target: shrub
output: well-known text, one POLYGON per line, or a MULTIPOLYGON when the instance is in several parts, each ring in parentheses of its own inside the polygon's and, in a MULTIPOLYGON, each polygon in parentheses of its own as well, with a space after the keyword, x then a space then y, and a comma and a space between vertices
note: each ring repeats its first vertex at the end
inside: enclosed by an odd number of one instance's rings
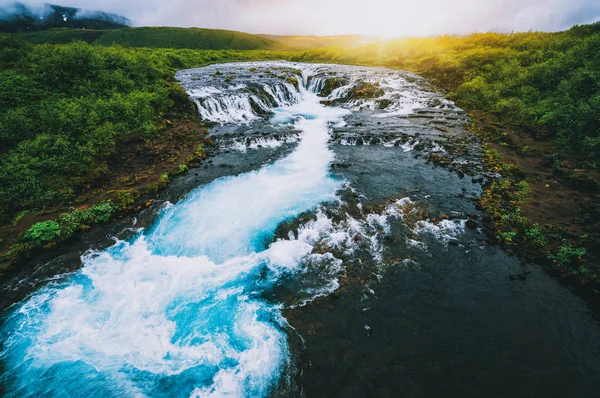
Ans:
POLYGON ((62 231, 60 225, 56 221, 52 220, 47 220, 49 221, 39 222, 33 225, 29 230, 24 233, 23 238, 25 242, 33 243, 35 245, 40 246, 45 243, 50 242, 56 239, 60 236, 62 231))
POLYGON ((587 252, 585 248, 574 248, 569 245, 562 245, 556 254, 549 254, 548 257, 550 259, 559 266, 563 267, 567 267, 571 268, 576 262, 576 260, 580 260, 587 252))
POLYGON ((525 232, 525 238, 526 240, 532 248, 536 248, 540 249, 545 247, 548 243, 548 240, 543 232, 542 228, 537 224, 535 224, 525 232))

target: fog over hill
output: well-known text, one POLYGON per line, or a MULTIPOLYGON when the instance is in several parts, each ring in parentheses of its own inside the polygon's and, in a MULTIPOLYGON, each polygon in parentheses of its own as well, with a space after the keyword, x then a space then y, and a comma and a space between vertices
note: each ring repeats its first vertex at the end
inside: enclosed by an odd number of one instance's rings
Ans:
POLYGON ((27 32, 44 30, 52 28, 74 28, 97 29, 106 29, 126 27, 131 25, 131 21, 127 18, 117 14, 49 4, 26 4, 18 2, 7 2, 5 3, 0 3, 0 31, 13 33, 18 32, 27 32))

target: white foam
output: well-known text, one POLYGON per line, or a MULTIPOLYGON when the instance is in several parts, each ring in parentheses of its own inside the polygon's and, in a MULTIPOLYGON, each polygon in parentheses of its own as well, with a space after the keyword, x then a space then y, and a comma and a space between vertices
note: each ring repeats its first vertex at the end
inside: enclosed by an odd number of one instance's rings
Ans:
POLYGON ((464 232, 466 223, 466 220, 442 220, 437 224, 427 220, 417 222, 414 232, 420 236, 427 235, 433 236, 442 243, 446 243, 456 238, 464 232))

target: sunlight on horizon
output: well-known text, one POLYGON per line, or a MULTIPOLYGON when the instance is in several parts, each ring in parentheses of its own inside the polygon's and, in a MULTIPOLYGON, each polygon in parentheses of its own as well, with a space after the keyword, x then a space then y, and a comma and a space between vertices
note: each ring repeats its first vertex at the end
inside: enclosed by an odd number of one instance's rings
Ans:
MULTIPOLYGON (((471 0, 455 0, 451 2, 444 0, 422 0, 418 1, 396 0, 372 0, 367 2, 356 0, 282 0, 278 1, 260 0, 236 0, 231 3, 222 5, 221 11, 228 10, 232 16, 232 22, 226 28, 239 28, 250 33, 301 35, 334 35, 355 34, 387 37, 412 36, 427 36, 445 34, 463 34, 494 31, 502 32, 536 30, 558 30, 571 27, 573 10, 589 7, 588 0, 493 0, 482 2, 471 0), (241 8, 246 12, 239 12, 241 8)), ((600 6, 591 6, 594 12, 587 12, 583 18, 595 19, 600 16, 600 6)), ((212 27, 226 27, 219 21, 214 18, 212 27)))

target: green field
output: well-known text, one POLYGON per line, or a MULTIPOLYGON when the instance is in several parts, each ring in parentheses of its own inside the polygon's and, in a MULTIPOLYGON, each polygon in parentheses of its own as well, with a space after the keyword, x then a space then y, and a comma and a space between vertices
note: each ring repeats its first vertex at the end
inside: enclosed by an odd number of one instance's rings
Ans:
POLYGON ((206 50, 280 50, 287 46, 279 42, 262 36, 233 31, 212 29, 188 28, 154 27, 143 27, 139 28, 130 28, 103 30, 64 29, 53 29, 36 32, 15 34, 16 37, 34 44, 63 44, 75 41, 83 41, 97 45, 108 46, 115 44, 133 47, 164 48, 206 50))

